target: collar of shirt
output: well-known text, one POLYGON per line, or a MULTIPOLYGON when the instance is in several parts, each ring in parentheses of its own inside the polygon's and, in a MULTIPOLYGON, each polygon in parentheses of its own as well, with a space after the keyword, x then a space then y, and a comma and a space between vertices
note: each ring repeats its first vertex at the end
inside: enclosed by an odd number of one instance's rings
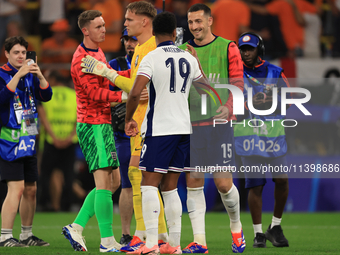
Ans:
POLYGON ((172 41, 165 41, 160 43, 156 46, 159 47, 170 45, 174 45, 174 42, 172 41))
POLYGON ((83 42, 81 42, 81 46, 86 50, 84 51, 89 51, 98 52, 99 48, 97 49, 91 49, 86 47, 83 42))
POLYGON ((5 68, 7 69, 2 69, 4 70, 9 74, 13 76, 19 71, 8 62, 7 65, 9 68, 10 69, 5 68))
POLYGON ((188 44, 189 44, 194 47, 203 47, 208 45, 214 42, 218 37, 219 36, 213 35, 215 36, 214 40, 213 40, 210 42, 204 45, 197 45, 194 41, 194 39, 190 39, 188 42, 188 44))

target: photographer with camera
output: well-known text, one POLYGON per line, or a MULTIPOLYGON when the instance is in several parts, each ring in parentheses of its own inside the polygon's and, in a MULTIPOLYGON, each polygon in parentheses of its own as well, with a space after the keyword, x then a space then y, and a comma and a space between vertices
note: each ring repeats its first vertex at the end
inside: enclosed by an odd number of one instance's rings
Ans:
MULTIPOLYGON (((246 101, 248 97, 249 88, 252 88, 252 99, 254 108, 258 110, 265 110, 271 108, 273 99, 273 88, 277 87, 278 106, 276 111, 272 114, 267 116, 257 115, 249 112, 248 101, 245 102, 246 114, 237 118, 240 122, 240 117, 246 119, 247 125, 235 125, 234 130, 236 149, 236 154, 241 157, 243 166, 257 166, 260 168, 263 166, 286 166, 287 162, 285 154, 287 153, 287 147, 284 128, 281 124, 281 120, 285 118, 280 114, 281 92, 281 87, 290 87, 287 79, 283 73, 283 69, 266 61, 262 60, 265 48, 261 37, 254 33, 248 32, 241 35, 238 41, 238 45, 244 66, 244 96, 246 101)), ((249 189, 248 202, 252 218, 255 237, 253 247, 256 248, 265 248, 267 238, 275 247, 285 247, 289 246, 288 241, 283 234, 281 223, 282 216, 288 195, 288 176, 284 173, 272 173, 272 177, 275 184, 275 191, 274 195, 275 201, 273 219, 264 235, 262 231, 262 193, 266 180, 265 175, 261 173, 250 172, 245 174, 245 187, 249 189)))
POLYGON ((0 171, 1 181, 6 182, 8 189, 6 197, 1 210, 1 232, 0 247, 17 247, 40 246, 47 246, 50 244, 33 235, 32 230, 32 226, 36 205, 36 192, 37 188, 36 184, 38 177, 36 150, 37 120, 38 116, 36 104, 36 99, 45 102, 50 100, 52 96, 52 89, 42 74, 33 53, 29 58, 27 53, 28 43, 22 36, 16 36, 5 39, 5 55, 9 62, 0 68, 0 171), (21 228, 20 241, 14 238, 12 232, 15 218, 17 213, 18 207, 21 220, 21 228))

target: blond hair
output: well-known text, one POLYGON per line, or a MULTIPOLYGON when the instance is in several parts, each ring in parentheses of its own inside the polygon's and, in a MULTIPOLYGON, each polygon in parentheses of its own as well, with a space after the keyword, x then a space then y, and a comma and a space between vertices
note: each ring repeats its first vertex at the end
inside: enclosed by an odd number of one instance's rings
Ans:
POLYGON ((137 15, 144 15, 148 17, 149 17, 152 21, 157 14, 157 10, 156 9, 151 3, 143 1, 139 1, 137 2, 133 2, 129 4, 126 8, 128 10, 136 14, 137 15))

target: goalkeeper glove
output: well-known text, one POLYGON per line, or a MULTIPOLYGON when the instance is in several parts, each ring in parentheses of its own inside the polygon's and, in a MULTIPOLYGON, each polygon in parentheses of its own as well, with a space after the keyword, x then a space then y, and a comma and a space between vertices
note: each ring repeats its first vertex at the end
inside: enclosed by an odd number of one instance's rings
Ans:
POLYGON ((81 67, 83 67, 82 70, 83 73, 87 73, 94 74, 100 76, 105 77, 111 81, 113 83, 115 83, 115 79, 118 77, 118 73, 113 69, 108 68, 105 63, 101 62, 89 55, 86 56, 86 57, 82 59, 81 67))
POLYGON ((126 102, 128 98, 128 94, 124 91, 122 91, 121 99, 122 103, 126 102))

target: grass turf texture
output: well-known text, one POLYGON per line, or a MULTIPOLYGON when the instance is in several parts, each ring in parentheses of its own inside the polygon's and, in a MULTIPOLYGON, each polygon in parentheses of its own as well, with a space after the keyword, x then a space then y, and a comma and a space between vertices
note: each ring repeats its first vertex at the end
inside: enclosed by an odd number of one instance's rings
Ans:
MULTIPOLYGON (((249 213, 242 213, 241 218, 247 246, 243 254, 340 254, 340 242, 339 236, 340 232, 339 213, 317 213, 313 214, 299 213, 289 213, 284 214, 282 225, 284 233, 289 242, 290 247, 286 248, 276 248, 267 240, 267 249, 252 248, 254 235, 252 225, 251 218, 249 213)), ((75 254, 68 240, 60 233, 63 226, 73 222, 76 215, 75 213, 36 213, 33 226, 33 233, 40 238, 50 243, 50 247, 8 248, 0 247, 0 254, 71 254, 75 254)), ((229 225, 229 219, 227 213, 207 213, 206 218, 206 231, 209 254, 215 255, 233 254, 231 250, 231 237, 229 225)), ((100 236, 96 218, 92 218, 86 227, 83 233, 86 239, 86 243, 88 250, 87 254, 103 254, 99 252, 100 236)), ((187 214, 183 214, 182 221, 182 227, 181 246, 183 248, 193 240, 190 220, 187 214)), ((115 214, 113 224, 114 234, 118 242, 121 236, 120 218, 118 214, 115 214)), ((20 218, 17 214, 13 232, 14 237, 18 239, 20 232, 20 218)), ((265 232, 271 222, 272 214, 263 214, 263 230, 265 232)), ((134 225, 130 228, 134 230, 134 225)))

